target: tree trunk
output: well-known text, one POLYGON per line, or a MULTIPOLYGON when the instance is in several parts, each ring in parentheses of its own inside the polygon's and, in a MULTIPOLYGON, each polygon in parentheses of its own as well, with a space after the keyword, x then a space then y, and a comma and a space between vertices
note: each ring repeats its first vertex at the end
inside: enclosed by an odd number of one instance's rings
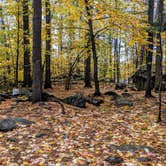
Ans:
POLYGON ((84 0, 87 14, 88 20, 88 24, 89 28, 90 38, 91 42, 92 50, 94 65, 94 77, 95 87, 95 91, 94 95, 98 96, 101 95, 100 90, 98 76, 98 59, 96 49, 95 38, 93 30, 93 22, 91 16, 89 2, 88 0, 84 0))
POLYGON ((20 40, 20 31, 19 33, 20 27, 20 8, 19 4, 20 6, 19 1, 17 1, 17 41, 16 56, 15 71, 15 86, 18 87, 18 65, 20 50, 19 52, 20 40))
POLYGON ((139 65, 143 65, 144 61, 145 53, 146 55, 145 50, 145 46, 143 45, 141 46, 140 55, 140 61, 139 65))
POLYGON ((26 86, 31 87, 32 85, 31 75, 30 72, 31 74, 30 58, 30 42, 29 25, 29 4, 28 6, 29 1, 27 0, 23 0, 22 4, 23 8, 23 38, 24 54, 24 79, 23 77, 24 86, 26 86))
MULTIPOLYGON (((150 97, 152 96, 151 91, 151 74, 152 64, 153 48, 153 33, 151 29, 148 32, 148 42, 149 42, 147 54, 148 54, 147 57, 147 79, 146 86, 145 97, 150 97)), ((152 27, 153 22, 154 10, 154 0, 149 0, 148 3, 148 22, 152 27)))
POLYGON ((42 67, 41 50, 41 27, 42 11, 42 7, 41 0, 34 0, 33 3, 34 14, 33 15, 33 80, 32 91, 32 101, 34 102, 41 101, 42 99, 42 67))
POLYGON ((116 79, 115 79, 118 84, 120 81, 120 44, 118 40, 118 39, 117 37, 114 41, 114 51, 116 62, 115 60, 116 64, 116 79))
POLYGON ((45 57, 46 63, 45 80, 44 88, 46 89, 48 88, 52 88, 51 83, 51 73, 50 69, 51 65, 50 63, 51 59, 50 57, 51 55, 51 16, 50 5, 50 1, 48 0, 46 0, 45 4, 46 10, 46 53, 45 57))
POLYGON ((163 0, 159 0, 158 5, 158 19, 157 19, 159 23, 159 32, 157 34, 157 39, 158 43, 156 44, 158 44, 156 50, 156 55, 157 53, 156 60, 156 71, 155 75, 156 73, 155 78, 155 90, 159 90, 159 87, 162 81, 162 60, 163 56, 162 45, 162 41, 161 36, 163 21, 163 0))
POLYGON ((85 83, 85 87, 87 88, 91 88, 92 87, 91 82, 91 52, 88 48, 87 52, 87 56, 89 57, 86 57, 85 62, 85 80, 84 78, 85 83))

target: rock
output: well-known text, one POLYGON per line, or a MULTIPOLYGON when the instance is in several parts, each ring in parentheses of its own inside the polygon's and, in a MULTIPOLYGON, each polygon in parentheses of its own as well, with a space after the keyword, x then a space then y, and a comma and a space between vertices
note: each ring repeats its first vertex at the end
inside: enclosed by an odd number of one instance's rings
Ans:
POLYGON ((146 152, 156 152, 154 151, 156 150, 151 147, 143 145, 138 145, 138 149, 142 150, 146 152))
MULTIPOLYGON (((138 90, 145 90, 146 86, 147 76, 147 65, 144 65, 140 67, 131 77, 132 81, 135 85, 138 90)), ((155 65, 152 65, 152 72, 151 83, 150 87, 151 85, 151 89, 153 89, 155 84, 155 65)))
POLYGON ((29 125, 34 123, 34 122, 27 120, 23 118, 6 118, 8 119, 4 119, 0 120, 0 131, 6 132, 9 131, 13 131, 11 130, 16 129, 17 125, 17 123, 21 123, 23 125, 29 125))
POLYGON ((29 89, 27 88, 22 88, 20 91, 20 95, 31 96, 32 95, 29 89))
POLYGON ((7 118, 9 119, 4 119, 0 120, 0 131, 6 132, 9 131, 13 131, 11 130, 16 129, 17 126, 16 121, 11 118, 7 118))
POLYGON ((47 134, 45 133, 39 133, 38 135, 37 133, 35 137, 37 138, 41 138, 45 136, 47 136, 47 134))
POLYGON ((119 146, 118 150, 123 151, 125 151, 136 152, 134 151, 138 150, 138 146, 136 145, 125 144, 120 146, 119 146))
MULTIPOLYGON (((42 92, 42 101, 46 101, 55 102, 63 100, 61 99, 60 99, 55 96, 44 92, 43 94, 42 92)), ((45 104, 40 102, 39 104, 43 104, 43 105, 45 104)))
POLYGON ((8 138, 7 141, 13 142, 17 142, 19 141, 15 138, 8 138))
POLYGON ((156 151, 152 148, 148 146, 142 145, 127 144, 124 144, 119 146, 112 144, 108 147, 111 151, 112 150, 127 151, 134 152, 140 150, 144 151, 145 152, 153 152, 156 151))
POLYGON ((115 101, 115 105, 118 106, 133 106, 133 102, 127 99, 120 97, 122 98, 117 98, 115 101))
POLYGON ((137 158, 138 162, 147 162, 151 161, 151 159, 146 157, 139 157, 141 158, 137 158))
POLYGON ((110 150, 119 150, 119 146, 112 144, 108 147, 110 150))
POLYGON ((20 90, 17 88, 13 88, 12 95, 14 96, 16 96, 20 95, 20 90))
POLYGON ((110 156, 106 158, 105 161, 106 161, 113 165, 120 164, 124 162, 123 158, 118 156, 110 156))
POLYGON ((0 101, 5 101, 6 99, 10 99, 10 96, 6 94, 0 94, 0 101))
POLYGON ((1 95, 0 97, 0 102, 2 101, 6 101, 5 100, 1 95))
POLYGON ((124 98, 132 97, 133 96, 129 93, 125 92, 121 94, 124 98))
POLYGON ((116 91, 117 90, 121 90, 126 88, 126 84, 124 83, 117 83, 115 86, 116 91))
POLYGON ((28 125, 36 123, 35 122, 27 120, 23 118, 11 118, 17 123, 21 123, 23 125, 28 125))
POLYGON ((86 106, 86 100, 82 93, 77 93, 76 95, 67 97, 67 98, 61 100, 64 102, 64 103, 75 106, 81 108, 85 108, 86 106))
POLYGON ((104 101, 100 99, 98 99, 91 97, 87 97, 86 100, 89 104, 92 104, 96 106, 100 106, 103 102, 104 104, 104 101))
POLYGON ((115 92, 113 91, 109 91, 103 94, 105 95, 112 96, 114 100, 117 98, 118 98, 122 97, 115 92))

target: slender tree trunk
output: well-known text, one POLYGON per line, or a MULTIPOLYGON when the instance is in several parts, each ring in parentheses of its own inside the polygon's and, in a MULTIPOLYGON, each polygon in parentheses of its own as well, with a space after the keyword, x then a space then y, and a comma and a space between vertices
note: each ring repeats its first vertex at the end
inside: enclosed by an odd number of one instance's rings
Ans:
POLYGON ((22 4, 23 8, 23 37, 24 53, 24 76, 23 80, 24 82, 24 86, 26 86, 31 87, 32 85, 31 74, 30 57, 30 42, 29 25, 29 0, 23 0, 22 4))
MULTIPOLYGON (((153 33, 150 29, 148 32, 148 42, 149 42, 147 54, 147 63, 146 61, 147 67, 147 80, 146 84, 145 97, 150 97, 152 96, 151 91, 152 87, 151 86, 151 74, 152 64, 153 48, 153 33)), ((153 22, 154 10, 154 0, 149 0, 148 3, 148 22, 152 27, 153 22)))
POLYGON ((89 2, 88 0, 84 0, 87 14, 88 20, 88 22, 90 37, 92 47, 92 51, 94 64, 94 77, 95 87, 95 91, 94 95, 98 95, 97 96, 101 95, 100 90, 99 84, 98 73, 98 59, 96 49, 95 38, 93 30, 93 22, 91 16, 89 2))
POLYGON ((15 86, 18 87, 18 68, 19 58, 20 50, 19 52, 20 40, 20 31, 19 33, 20 27, 20 8, 19 4, 20 6, 19 1, 17 1, 17 41, 16 56, 15 71, 15 86))
POLYGON ((41 101, 42 99, 42 66, 41 49, 41 28, 42 10, 42 5, 41 0, 34 0, 33 3, 34 14, 33 15, 33 75, 32 96, 32 101, 34 102, 41 101))
POLYGON ((159 23, 159 32, 157 34, 157 43, 158 41, 157 45, 158 43, 156 50, 156 55, 157 53, 156 60, 156 68, 155 83, 155 90, 158 90, 160 85, 162 81, 162 60, 163 56, 162 45, 162 40, 161 36, 163 21, 163 5, 164 7, 163 2, 164 4, 163 0, 159 0, 158 9, 159 9, 158 12, 158 19, 157 19, 159 23))
POLYGON ((51 16, 50 5, 50 1, 48 0, 46 0, 45 4, 46 10, 46 53, 45 57, 46 63, 45 80, 44 88, 46 89, 47 88, 52 88, 51 83, 51 72, 50 67, 51 69, 51 61, 50 63, 51 59, 50 57, 51 55, 51 16))
POLYGON ((138 46, 139 45, 135 44, 135 66, 137 70, 139 63, 138 50, 138 46))
POLYGON ((92 87, 91 82, 91 52, 88 48, 87 52, 87 56, 89 57, 86 57, 85 62, 85 76, 84 80, 85 82, 85 87, 87 88, 91 88, 92 87))
POLYGON ((139 65, 143 65, 144 59, 146 53, 145 52, 145 46, 143 45, 141 46, 140 55, 140 61, 139 65))
POLYGON ((118 38, 116 38, 114 44, 114 50, 116 61, 115 60, 116 64, 116 82, 119 83, 120 81, 120 57, 119 53, 120 53, 119 47, 119 43, 118 38))

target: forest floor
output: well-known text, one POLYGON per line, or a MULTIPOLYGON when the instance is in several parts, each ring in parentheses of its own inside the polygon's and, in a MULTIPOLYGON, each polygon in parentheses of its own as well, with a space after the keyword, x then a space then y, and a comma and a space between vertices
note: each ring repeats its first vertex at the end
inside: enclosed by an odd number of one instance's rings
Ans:
MULTIPOLYGON (((162 123, 156 123, 158 109, 157 98, 157 94, 154 93, 155 98, 144 98, 144 92, 129 91, 133 96, 129 98, 134 102, 134 106, 130 106, 119 107, 115 106, 114 101, 111 97, 104 95, 100 98, 104 99, 104 103, 99 108, 89 104, 88 103, 85 109, 78 108, 65 104, 66 115, 60 114, 61 107, 58 103, 50 102, 32 104, 29 102, 22 102, 18 103, 14 100, 10 99, 5 101, 0 104, 0 118, 17 117, 22 117, 35 122, 34 124, 25 126, 19 125, 17 129, 7 132, 0 132, 0 165, 5 166, 15 166, 19 165, 26 166, 43 166, 41 165, 56 166, 107 166, 111 165, 108 161, 104 161, 110 156, 117 156, 122 157, 124 161, 122 165, 131 166, 139 166, 143 165, 148 166, 166 166, 166 111, 162 112, 162 123), (152 152, 148 150, 122 151, 109 148, 112 144, 117 146, 126 144, 127 145, 145 145, 151 147, 156 151, 152 152)), ((72 85, 72 90, 68 91, 64 91, 64 86, 60 85, 55 85, 53 89, 48 90, 49 93, 62 98, 75 94, 77 92, 81 92, 85 95, 92 94, 94 89, 87 89, 83 88, 83 83, 72 85)), ((110 86, 105 84, 101 85, 102 93, 114 89, 110 86)), ((163 101, 166 101, 166 92, 163 92, 163 101)), ((161 109, 166 110, 166 105, 163 104, 161 109)), ((115 91, 120 94, 124 91, 115 91)))

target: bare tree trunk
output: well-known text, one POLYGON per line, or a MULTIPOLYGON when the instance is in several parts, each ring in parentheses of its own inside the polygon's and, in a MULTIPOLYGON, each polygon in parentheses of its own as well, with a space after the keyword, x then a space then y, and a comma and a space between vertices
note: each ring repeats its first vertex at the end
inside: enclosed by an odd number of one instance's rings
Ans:
POLYGON ((140 55, 140 63, 138 64, 143 65, 144 59, 146 53, 145 52, 145 46, 143 45, 141 46, 140 55))
POLYGON ((18 87, 18 65, 19 61, 18 63, 19 59, 19 56, 20 52, 19 48, 20 44, 20 31, 19 33, 20 27, 20 8, 19 4, 20 6, 19 1, 17 1, 17 41, 16 56, 15 71, 15 86, 18 87))
POLYGON ((87 56, 84 63, 85 63, 85 78, 84 79, 85 83, 85 87, 87 88, 91 88, 92 87, 91 82, 91 52, 88 48, 87 53, 88 58, 87 56))
POLYGON ((41 0, 34 0, 33 3, 34 14, 33 15, 33 78, 32 95, 32 101, 34 102, 41 101, 42 99, 42 66, 41 49, 41 27, 42 9, 42 5, 41 0))
POLYGON ((90 37, 92 48, 93 57, 94 65, 94 77, 95 87, 95 91, 94 95, 98 95, 97 96, 101 95, 100 90, 98 76, 98 59, 96 49, 95 38, 93 30, 93 22, 91 16, 89 2, 88 0, 84 0, 87 14, 88 19, 88 23, 89 29, 90 37))
POLYGON ((157 34, 157 38, 158 44, 156 50, 156 55, 157 53, 156 60, 156 68, 155 83, 155 90, 158 90, 160 85, 162 81, 162 61, 163 57, 162 44, 162 40, 161 35, 163 23, 163 6, 164 6, 163 2, 164 4, 163 0, 159 0, 158 9, 159 9, 158 12, 158 20, 157 18, 159 25, 159 32, 157 34))
POLYGON ((48 0, 46 0, 45 4, 46 10, 46 53, 45 57, 46 63, 45 80, 44 88, 46 89, 48 88, 52 88, 51 81, 51 56, 50 58, 51 54, 51 16, 50 5, 50 1, 48 0))
POLYGON ((30 72, 31 74, 30 58, 30 42, 29 25, 29 4, 28 6, 29 0, 23 0, 22 4, 23 8, 23 37, 24 53, 24 76, 23 80, 24 82, 24 86, 26 86, 31 87, 32 85, 31 75, 30 72))
MULTIPOLYGON (((145 97, 150 97, 152 96, 151 91, 152 87, 151 86, 151 74, 152 64, 153 48, 153 33, 150 29, 148 32, 148 42, 149 42, 147 54, 147 79, 146 86, 145 97)), ((154 10, 154 0, 149 0, 148 3, 148 22, 152 27, 153 22, 154 10)))

